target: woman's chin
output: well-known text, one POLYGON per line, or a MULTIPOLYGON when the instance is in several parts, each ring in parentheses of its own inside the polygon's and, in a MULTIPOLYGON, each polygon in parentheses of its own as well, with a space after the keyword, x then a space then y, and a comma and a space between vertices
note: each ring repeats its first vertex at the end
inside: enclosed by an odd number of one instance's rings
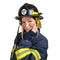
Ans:
POLYGON ((29 32, 31 30, 26 30, 24 31, 29 32))

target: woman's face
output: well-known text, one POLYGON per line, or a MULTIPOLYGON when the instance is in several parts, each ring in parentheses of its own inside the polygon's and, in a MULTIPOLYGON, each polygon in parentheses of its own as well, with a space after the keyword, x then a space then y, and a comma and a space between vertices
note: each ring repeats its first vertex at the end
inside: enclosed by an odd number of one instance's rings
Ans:
POLYGON ((23 29, 27 32, 30 30, 33 30, 34 26, 37 27, 36 24, 35 20, 31 17, 23 17, 22 20, 22 25, 23 29))

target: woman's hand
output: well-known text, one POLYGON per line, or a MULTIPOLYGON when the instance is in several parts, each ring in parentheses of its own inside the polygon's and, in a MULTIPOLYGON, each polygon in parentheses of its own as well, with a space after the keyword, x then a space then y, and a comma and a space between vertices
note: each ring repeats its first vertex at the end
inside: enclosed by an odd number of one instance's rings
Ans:
POLYGON ((38 29, 35 23, 33 27, 32 26, 32 30, 35 34, 36 33, 38 29))

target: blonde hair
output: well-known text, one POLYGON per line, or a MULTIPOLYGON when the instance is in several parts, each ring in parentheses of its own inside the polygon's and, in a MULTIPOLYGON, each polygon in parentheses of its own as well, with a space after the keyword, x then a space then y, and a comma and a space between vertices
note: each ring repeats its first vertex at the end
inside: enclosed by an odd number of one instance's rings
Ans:
POLYGON ((40 29, 41 27, 41 23, 40 18, 36 17, 35 19, 37 27, 40 29))

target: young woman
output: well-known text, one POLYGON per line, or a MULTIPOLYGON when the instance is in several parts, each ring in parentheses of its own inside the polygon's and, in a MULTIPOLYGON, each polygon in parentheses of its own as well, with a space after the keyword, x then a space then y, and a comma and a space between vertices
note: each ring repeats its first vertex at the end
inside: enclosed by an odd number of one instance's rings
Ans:
POLYGON ((10 60, 47 60, 47 56, 48 42, 46 38, 46 37, 43 36, 40 32, 41 24, 40 20, 44 18, 41 16, 41 12, 40 14, 37 9, 34 5, 26 3, 19 9, 18 15, 19 16, 15 18, 18 19, 23 29, 22 33, 18 33, 15 39, 14 44, 12 51, 10 60))

